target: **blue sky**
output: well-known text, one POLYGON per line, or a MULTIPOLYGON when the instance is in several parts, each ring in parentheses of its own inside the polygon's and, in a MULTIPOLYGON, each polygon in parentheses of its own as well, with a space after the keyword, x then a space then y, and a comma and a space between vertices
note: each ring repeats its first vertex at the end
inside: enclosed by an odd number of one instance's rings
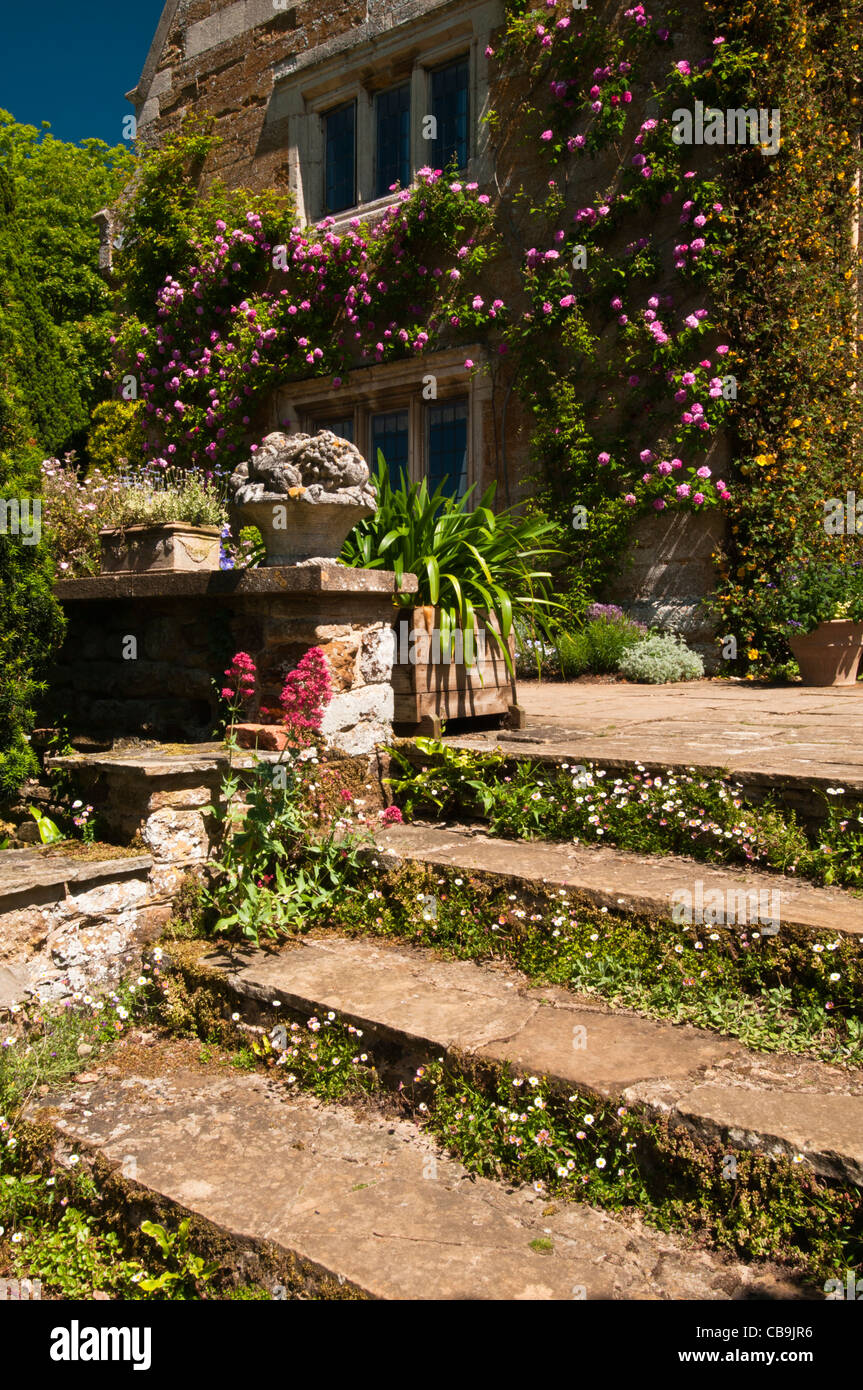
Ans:
POLYGON ((113 145, 121 141, 123 117, 133 111, 123 94, 136 85, 163 6, 163 0, 33 0, 29 4, 4 6, 0 47, 0 107, 10 111, 19 122, 37 125, 48 119, 55 137, 74 142, 94 135, 113 145))

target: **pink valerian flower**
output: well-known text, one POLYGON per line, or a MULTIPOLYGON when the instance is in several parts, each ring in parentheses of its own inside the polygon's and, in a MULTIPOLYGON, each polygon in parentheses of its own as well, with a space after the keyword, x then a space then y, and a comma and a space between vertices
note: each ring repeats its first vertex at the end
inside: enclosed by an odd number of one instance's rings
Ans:
POLYGON ((294 670, 287 674, 280 697, 280 703, 284 712, 285 727, 294 740, 307 744, 311 742, 314 734, 320 733, 323 711, 333 698, 332 684, 325 656, 321 647, 313 647, 307 651, 294 670))
POLYGON ((233 658, 230 665, 224 673, 231 683, 222 688, 221 695, 228 700, 236 699, 243 701, 252 697, 255 692, 256 665, 251 656, 244 652, 237 652, 233 658))
POLYGON ((396 805, 391 805, 379 813, 379 818, 383 824, 399 824, 403 823, 403 816, 401 811, 396 805))

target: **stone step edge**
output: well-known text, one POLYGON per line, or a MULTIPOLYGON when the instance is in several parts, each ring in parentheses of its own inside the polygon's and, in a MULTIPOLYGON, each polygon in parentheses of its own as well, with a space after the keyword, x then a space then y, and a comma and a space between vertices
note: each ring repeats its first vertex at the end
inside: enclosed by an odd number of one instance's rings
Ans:
POLYGON ((97 1143, 71 1137, 36 1104, 32 1105, 32 1117, 24 1121, 25 1134, 34 1134, 34 1147, 51 1157, 53 1164, 72 1172, 69 1158, 74 1152, 83 1162, 75 1167, 77 1176, 84 1168, 98 1180, 100 1198, 107 1210, 122 1211, 128 1209, 143 1220, 149 1219, 165 1225, 170 1232, 184 1220, 190 1219, 190 1244, 207 1261, 227 1251, 238 1274, 237 1283, 257 1283, 272 1288, 274 1300, 284 1299, 290 1291, 313 1298, 367 1300, 376 1295, 295 1249, 242 1232, 219 1222, 161 1190, 125 1176, 122 1163, 108 1159, 97 1143))
MULTIPOLYGON (((429 821, 415 821, 376 831, 374 847, 361 846, 358 857, 367 865, 376 860, 394 872, 407 863, 420 863, 436 869, 458 870, 505 884, 524 884, 535 890, 544 886, 568 889, 571 896, 618 915, 629 913, 658 920, 672 920, 668 894, 620 887, 607 888, 584 880, 584 868, 556 872, 550 864, 548 873, 528 876, 523 871, 474 862, 485 848, 505 850, 506 845, 536 852, 539 858, 576 850, 583 861, 594 861, 589 871, 602 873, 608 855, 649 872, 680 865, 680 889, 692 886, 695 907, 695 887, 700 881, 706 894, 711 888, 773 892, 793 897, 790 909, 781 909, 781 927, 805 933, 828 932, 840 937, 863 938, 863 900, 839 888, 828 888, 766 869, 746 870, 743 866, 711 864, 677 855, 644 855, 610 846, 585 845, 549 840, 519 840, 483 834, 482 823, 442 824, 429 821), (413 826, 428 836, 461 843, 464 853, 459 857, 445 855, 442 846, 412 847, 409 842, 413 826), (794 897, 810 897, 830 918, 829 924, 815 920, 814 911, 794 906, 794 897), (856 921, 839 915, 850 912, 856 921)), ((736 925, 759 925, 748 918, 736 925)))
POLYGON ((88 860, 83 858, 56 856, 33 859, 28 849, 4 851, 0 866, 3 871, 21 865, 22 871, 13 888, 6 889, 0 879, 0 905, 6 897, 17 897, 26 892, 65 884, 74 884, 79 888, 114 878, 134 877, 150 870, 154 862, 153 856, 147 853, 123 854, 101 860, 88 860), (11 857, 22 856, 17 860, 11 857))
MULTIPOLYGON (((574 749, 554 751, 541 743, 531 744, 525 737, 496 744, 474 742, 471 736, 454 735, 443 739, 444 747, 481 756, 499 756, 506 762, 535 762, 550 768, 563 764, 600 766, 619 775, 643 768, 650 776, 667 772, 679 775, 692 772, 711 779, 728 780, 742 785, 745 799, 749 793, 756 804, 772 792, 806 797, 837 784, 834 777, 809 774, 772 772, 757 768, 729 768, 720 761, 686 761, 679 759, 656 760, 650 757, 621 756, 609 752, 580 754, 574 749)), ((420 752, 414 738, 393 740, 400 751, 420 765, 428 763, 436 755, 420 752)), ((857 800, 863 800, 863 778, 849 776, 841 781, 847 794, 857 800)), ((595 737, 574 731, 569 736, 574 745, 580 736, 586 739, 595 737)), ((561 739, 568 733, 560 730, 561 739)))
MULTIPOLYGON (((606 1101, 626 1103, 630 1110, 637 1107, 649 1120, 661 1118, 695 1138, 716 1139, 727 1148, 750 1150, 769 1158, 794 1158, 800 1151, 799 1135, 775 1132, 700 1111, 685 1094, 697 1088, 707 1060, 677 1082, 677 1097, 662 1076, 643 1079, 633 1084, 596 1086, 576 1076, 554 1071, 536 1053, 533 1059, 508 1053, 506 1042, 486 1045, 456 1044, 447 1036, 432 1036, 430 1029, 415 1030, 386 1021, 357 1004, 348 1005, 322 990, 311 992, 292 988, 285 977, 265 988, 240 979, 235 971, 206 957, 209 942, 190 943, 192 955, 173 959, 169 966, 179 970, 190 988, 208 984, 217 994, 227 991, 235 1001, 251 1006, 256 1030, 266 1014, 269 1029, 282 1017, 268 1007, 276 991, 283 1010, 307 1017, 333 1011, 340 1020, 398 1047, 406 1056, 443 1057, 455 1070, 465 1072, 465 1059, 509 1067, 516 1076, 545 1075, 557 1093, 577 1091, 606 1101)), ((623 1029, 636 1025, 635 1031, 659 1033, 673 1028, 713 1046, 717 1053, 759 1061, 761 1057, 733 1039, 688 1025, 668 1024, 626 1011, 604 1009, 573 995, 571 1014, 581 1020, 599 1015, 619 1020, 623 1029)), ((841 1145, 831 1141, 822 1147, 805 1150, 805 1165, 826 1180, 846 1186, 863 1187, 863 1159, 859 1154, 841 1152, 841 1145)), ((322 944, 318 939, 293 941, 285 951, 272 953, 283 957, 322 944)), ((435 954, 422 948, 411 948, 431 958, 435 954)), ((779 1089, 765 1094, 782 1095, 779 1089)), ((774 1060, 783 1054, 769 1054, 774 1060)))
MULTIPOLYGON (((512 1292, 512 1241, 506 1240, 491 1245, 479 1235, 475 1255, 480 1267, 480 1289, 464 1287, 472 1267, 449 1274, 450 1289, 427 1294, 429 1276, 419 1284, 415 1262, 407 1261, 412 1292, 405 1293, 399 1278, 383 1276, 376 1281, 353 1260, 354 1273, 339 1271, 338 1263, 351 1264, 350 1256, 319 1253, 308 1253, 317 1235, 309 1230, 279 1235, 269 1214, 264 1225, 271 1235, 255 1229, 256 1217, 207 1213, 207 1154, 194 1174, 203 1190, 190 1194, 171 1192, 172 1180, 163 1173, 126 1175, 128 1158, 117 1160, 116 1153, 135 1146, 135 1127, 125 1124, 122 1133, 99 1138, 86 1134, 87 1124, 61 1123, 56 1104, 73 1094, 66 1083, 42 1101, 31 1103, 24 1124, 34 1135, 34 1147, 69 1172, 73 1153, 82 1156, 75 1173, 88 1166, 98 1181, 107 1211, 130 1210, 127 1228, 136 1230, 141 1217, 151 1216, 172 1226, 189 1217, 194 1248, 206 1259, 229 1253, 239 1282, 252 1282, 271 1287, 276 1300, 294 1296, 352 1300, 437 1297, 462 1299, 499 1297, 523 1299, 669 1297, 728 1299, 751 1297, 785 1300, 820 1299, 821 1293, 811 1277, 792 1268, 757 1259, 746 1263, 729 1252, 704 1249, 690 1237, 640 1223, 636 1212, 634 1222, 585 1203, 556 1202, 548 1209, 522 1185, 473 1176, 458 1160, 443 1152, 435 1139, 419 1131, 407 1136, 416 1154, 437 1155, 436 1163, 461 1178, 454 1200, 469 1233, 471 1217, 492 1198, 495 1205, 513 1207, 506 1217, 506 1234, 515 1226, 525 1243, 517 1245, 519 1259, 530 1263, 524 1274, 517 1270, 518 1291, 512 1292), (553 1235, 569 1265, 575 1262, 586 1285, 578 1295, 560 1272, 548 1280, 540 1256, 528 1252, 529 1236, 539 1236, 544 1230, 553 1235), (617 1270, 643 1274, 647 1254, 651 1285, 638 1292, 620 1290, 617 1270), (610 1269, 597 1273, 597 1247, 605 1240, 612 1253, 610 1269), (671 1255, 684 1269, 670 1276, 677 1293, 669 1293, 666 1262, 671 1255), (496 1281, 501 1258, 511 1287, 502 1294, 496 1281), (539 1205, 536 1213, 526 1213, 522 1193, 539 1205), (701 1285, 697 1289, 679 1287, 691 1281, 701 1285), (463 1287, 454 1292, 452 1280, 463 1287), (477 1184, 486 1190, 474 1195, 477 1184)), ((242 1117, 233 1132, 240 1182, 236 1188, 238 1204, 247 1188, 243 1186, 244 1134, 242 1117)), ((412 1174, 415 1219, 430 1221, 422 1206, 429 1174, 423 1171, 421 1179, 412 1174)), ((411 1207, 404 1171, 392 1174, 400 1207, 411 1207)), ((413 1124, 352 1112, 346 1106, 352 1124, 413 1124)), ((409 1242, 434 1246, 439 1238, 434 1224, 426 1237, 401 1236, 409 1242)), ((351 1146, 351 1164, 369 1164, 369 1154, 351 1146)), ((317 1107, 324 1117, 343 1108, 331 1102, 317 1107)), ((291 1187, 287 1170, 278 1189, 280 1199, 291 1187)), ((146 1105, 136 1119, 146 1129, 150 1120, 146 1105)), ((240 1073, 233 1076, 240 1091, 250 1074, 240 1073)), ((316 1195, 313 1183, 296 1195, 316 1195)), ((367 1237, 360 1214, 359 1239, 367 1237)), ((398 1269, 398 1247, 389 1252, 398 1269)), ((453 1201, 444 1211, 452 1219, 453 1201)), ((83 1109, 83 1117, 97 1112, 83 1109)))

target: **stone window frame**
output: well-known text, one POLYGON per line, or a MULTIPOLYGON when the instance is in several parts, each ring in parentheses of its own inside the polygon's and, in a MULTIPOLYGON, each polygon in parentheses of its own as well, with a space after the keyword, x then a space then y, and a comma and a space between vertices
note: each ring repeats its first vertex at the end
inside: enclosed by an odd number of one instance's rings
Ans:
POLYGON ((481 0, 466 14, 454 16, 449 6, 396 26, 375 38, 333 51, 310 52, 302 59, 275 69, 274 119, 288 117, 290 185, 296 201, 298 224, 310 227, 328 216, 336 228, 347 225, 352 218, 375 219, 397 200, 398 193, 375 197, 377 125, 375 107, 376 94, 409 83, 411 88, 410 144, 412 176, 433 161, 432 141, 422 138, 423 117, 431 114, 431 72, 463 56, 469 59, 469 154, 462 178, 488 183, 493 174, 481 119, 489 100, 488 62, 484 50, 499 19, 497 0, 481 0), (328 111, 352 101, 356 101, 356 204, 333 215, 325 213, 325 117, 328 111))
MULTIPOLYGON (((467 489, 481 480, 482 421, 484 407, 491 402, 491 381, 484 371, 468 376, 463 363, 468 356, 480 367, 485 363, 485 349, 479 343, 428 354, 419 360, 415 358, 358 369, 336 393, 328 379, 307 380, 279 388, 274 399, 274 428, 312 432, 327 426, 328 421, 353 416, 354 438, 359 451, 369 457, 371 416, 400 409, 408 409, 410 481, 420 482, 427 474, 427 429, 426 408, 429 404, 467 398, 468 410, 467 489), (423 397, 423 377, 435 376, 438 394, 428 401, 423 397)), ((369 459, 373 471, 377 460, 369 459)))

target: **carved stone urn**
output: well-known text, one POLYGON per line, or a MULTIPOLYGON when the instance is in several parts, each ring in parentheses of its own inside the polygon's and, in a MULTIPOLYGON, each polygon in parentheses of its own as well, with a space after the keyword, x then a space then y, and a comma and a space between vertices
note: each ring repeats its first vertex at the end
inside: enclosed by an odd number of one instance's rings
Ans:
POLYGON ((270 433, 248 461, 240 464, 231 476, 229 487, 233 528, 257 526, 266 546, 266 566, 290 566, 306 563, 336 563, 345 540, 355 525, 376 510, 376 498, 367 463, 354 445, 326 429, 314 435, 270 433))

